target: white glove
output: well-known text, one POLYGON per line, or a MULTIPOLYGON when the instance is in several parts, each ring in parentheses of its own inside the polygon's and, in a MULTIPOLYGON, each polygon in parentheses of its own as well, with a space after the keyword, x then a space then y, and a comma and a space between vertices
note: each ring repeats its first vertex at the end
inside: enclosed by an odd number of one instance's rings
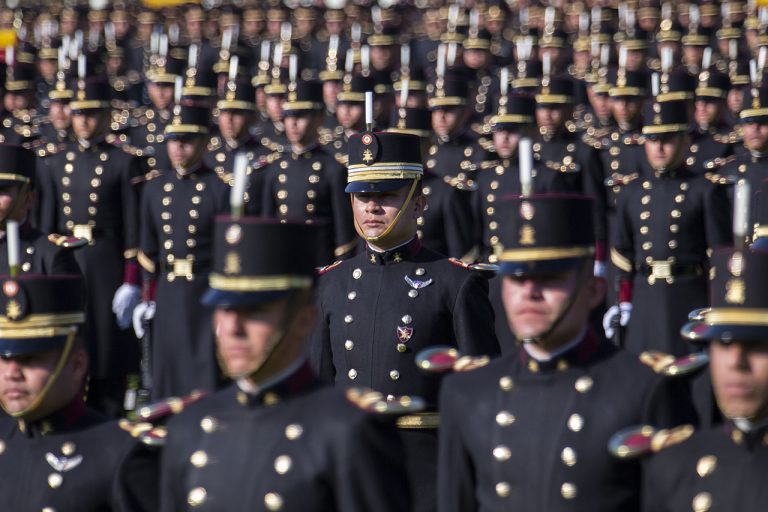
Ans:
POLYGON ((611 306, 605 314, 603 318, 603 327, 607 338, 611 339, 614 335, 613 320, 617 315, 619 318, 619 322, 620 326, 625 327, 628 323, 630 319, 632 310, 632 304, 628 302, 621 302, 618 306, 616 305, 611 306))
POLYGON ((133 312, 133 327, 137 338, 143 338, 145 333, 144 322, 154 318, 156 310, 156 304, 153 300, 149 302, 142 302, 136 306, 133 312))
POLYGON ((115 314, 117 318, 117 323, 120 329, 126 330, 131 324, 131 317, 133 310, 140 301, 141 291, 140 287, 132 284, 124 283, 117 290, 114 295, 112 303, 112 310, 115 314))
POLYGON ((605 262, 600 261, 596 261, 594 262, 593 271, 593 275, 596 277, 603 277, 604 279, 606 272, 606 266, 605 262))

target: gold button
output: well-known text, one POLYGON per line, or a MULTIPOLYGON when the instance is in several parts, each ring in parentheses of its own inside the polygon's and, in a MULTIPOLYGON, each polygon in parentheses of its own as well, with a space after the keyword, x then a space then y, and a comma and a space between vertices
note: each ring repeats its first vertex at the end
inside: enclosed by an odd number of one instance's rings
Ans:
POLYGON ((416 298, 418 295, 418 291, 414 289, 410 289, 412 290, 409 290, 408 295, 410 298, 416 298))
POLYGON ((588 376, 583 376, 578 379, 575 383, 575 389, 580 393, 585 393, 589 391, 592 387, 594 382, 592 378, 588 376))
POLYGON ((505 377, 500 378, 499 383, 500 389, 504 391, 508 391, 512 390, 514 386, 512 378, 507 376, 503 376, 505 377))
POLYGON ((6 446, 5 442, 1 440, 0 441, 0 454, 4 453, 6 446))
POLYGON ((641 198, 641 203, 644 205, 648 204, 650 202, 651 198, 651 196, 650 195, 646 195, 641 198))
POLYGON ((279 494, 275 493, 269 493, 265 495, 264 501, 265 505, 269 511, 277 511, 281 509, 283 505, 283 499, 279 494))
POLYGON ((566 499, 574 499, 577 494, 577 489, 575 485, 571 483, 567 482, 561 485, 561 495, 566 499))
POLYGON ((679 226, 676 224, 671 224, 669 228, 670 232, 675 233, 677 233, 679 230, 679 226))
POLYGON ((575 465, 577 460, 576 453, 571 447, 565 447, 561 453, 561 458, 564 464, 570 467, 575 465))
POLYGON ((165 185, 164 183, 163 189, 165 192, 169 192, 173 190, 173 184, 171 183, 166 183, 165 185))
POLYGON ((706 492, 701 492, 695 496, 692 502, 693 512, 706 512, 711 509, 712 501, 711 494, 706 492))
POLYGON ((495 200, 495 195, 493 194, 488 194, 486 197, 487 202, 490 203, 494 202, 495 200))
POLYGON ((353 316, 351 315, 346 315, 344 318, 344 322, 348 324, 351 324, 353 321, 353 316))
POLYGON ((315 206, 312 204, 307 204, 306 207, 306 211, 310 213, 313 213, 315 210, 315 206))
POLYGON ((584 425, 584 421, 582 416, 574 412, 569 418, 567 423, 569 429, 573 432, 580 432, 584 425))
POLYGON ((206 501, 207 491, 202 487, 195 487, 189 492, 187 501, 190 506, 194 507, 202 505, 206 501))
POLYGON ((642 245, 642 249, 647 251, 651 249, 653 245, 651 242, 644 242, 642 245))
POLYGON ((284 200, 287 196, 288 194, 286 190, 279 190, 277 193, 277 198, 281 200, 284 200))
POLYGON ((316 192, 313 190, 308 190, 306 193, 307 198, 310 199, 315 199, 316 197, 316 192))
POLYGON ((350 369, 348 372, 348 377, 351 381, 352 380, 356 379, 357 375, 358 375, 356 370, 354 369, 350 369))
POLYGON ((348 298, 349 300, 353 300, 355 299, 357 295, 356 291, 352 291, 348 293, 348 298))
POLYGON ((685 195, 681 194, 679 194, 675 196, 675 202, 680 203, 682 203, 685 199, 685 195))
POLYGON ((648 233, 649 229, 647 226, 641 226, 640 229, 640 233, 644 235, 648 233))
POLYGON ((67 442, 62 445, 62 446, 61 450, 63 455, 67 456, 67 457, 71 456, 75 453, 76 449, 76 445, 71 442, 67 442))
POLYGON ((201 197, 199 196, 193 196, 192 199, 191 198, 193 204, 197 205, 201 203, 201 197))
POLYGON ((346 350, 349 351, 353 350, 354 346, 354 342, 351 340, 346 340, 344 345, 346 350))
POLYGON ((679 218, 681 217, 681 213, 680 210, 674 209, 673 211, 672 209, 671 216, 674 218, 679 218))
POLYGON ((697 472, 699 476, 703 478, 713 473, 716 467, 717 463, 717 457, 712 455, 708 455, 699 459, 697 466, 697 472))
POLYGON ((163 198, 162 201, 163 206, 169 206, 171 203, 171 198, 166 196, 166 197, 163 198))
POLYGON ((400 378, 400 375, 398 371, 396 370, 392 370, 389 375, 391 379, 396 381, 397 380, 400 378))
POLYGON ((204 451, 200 450, 195 452, 190 456, 190 461, 192 465, 198 468, 201 468, 207 465, 208 461, 208 454, 204 451))
POLYGON ((500 411, 496 416, 496 421, 499 426, 508 426, 513 424, 516 419, 514 415, 507 411, 500 411))
POLYGON ((496 484, 495 489, 498 496, 502 498, 506 498, 510 495, 511 487, 507 482, 500 482, 496 484))
POLYGON ((493 207, 488 207, 486 210, 486 214, 489 216, 491 216, 495 214, 495 208, 493 207))
POLYGON ((650 212, 648 211, 643 211, 642 213, 641 211, 640 218, 642 220, 647 220, 650 216, 650 212))
POLYGON ((284 215, 287 214, 288 210, 288 209, 287 205, 283 205, 285 204, 279 206, 279 212, 284 215))
POLYGON ((199 213, 198 212, 196 209, 191 209, 189 212, 189 214, 190 218, 195 219, 196 219, 199 217, 199 213))
POLYGON ((61 486, 63 482, 63 478, 61 474, 57 473, 53 473, 48 476, 48 484, 51 488, 55 489, 61 486))
POLYGON ((301 437, 303 433, 303 427, 298 424, 291 424, 286 427, 285 432, 286 438, 289 440, 295 440, 301 437))
POLYGON ((275 470, 278 474, 283 475, 287 473, 291 469, 292 463, 291 458, 287 455, 281 455, 275 459, 275 463, 274 464, 275 470))
POLYGON ((287 175, 282 173, 278 175, 278 182, 281 183, 285 183, 287 180, 287 175))
POLYGON ((87 210, 89 214, 90 215, 92 216, 96 214, 97 210, 95 207, 88 207, 87 210))
POLYGON ((644 181, 642 185, 643 189, 648 190, 652 189, 652 185, 650 181, 644 181))
POLYGON ((212 433, 216 431, 218 427, 218 421, 214 418, 210 416, 205 416, 201 421, 200 425, 202 430, 207 433, 212 433))
POLYGON ((359 280, 362 275, 362 273, 361 269, 358 268, 354 269, 352 274, 353 278, 357 280, 358 278, 359 280))
POLYGON ((511 451, 508 447, 503 445, 499 445, 493 449, 493 456, 497 461, 502 462, 509 460, 511 456, 511 451))
POLYGON ((93 178, 90 183, 93 188, 98 188, 101 184, 101 180, 98 178, 93 178))
POLYGON ((70 178, 65 176, 66 177, 62 177, 62 184, 65 186, 69 186, 71 182, 70 178))
POLYGON ((677 248, 678 244, 676 240, 671 240, 668 242, 668 246, 672 249, 673 249, 677 248))

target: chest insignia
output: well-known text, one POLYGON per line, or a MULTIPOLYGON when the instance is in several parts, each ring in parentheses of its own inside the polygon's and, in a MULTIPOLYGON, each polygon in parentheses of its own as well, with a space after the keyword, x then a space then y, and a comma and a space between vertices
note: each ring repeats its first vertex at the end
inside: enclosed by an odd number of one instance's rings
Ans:
POLYGON ((58 472, 65 472, 73 469, 80 465, 83 459, 83 455, 77 455, 73 457, 58 457, 49 451, 46 455, 46 460, 53 469, 58 472))

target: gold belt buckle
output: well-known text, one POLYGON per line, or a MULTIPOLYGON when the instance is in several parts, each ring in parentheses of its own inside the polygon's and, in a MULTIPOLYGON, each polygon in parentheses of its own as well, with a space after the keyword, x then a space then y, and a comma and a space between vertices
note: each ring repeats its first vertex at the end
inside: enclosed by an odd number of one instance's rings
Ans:
POLYGON ((669 261, 651 261, 651 271, 653 276, 657 279, 666 279, 672 276, 672 263, 669 261))
POLYGON ((83 239, 87 240, 89 244, 93 244, 93 226, 87 224, 85 225, 75 225, 72 232, 74 237, 83 239))
POLYGON ((193 258, 187 257, 188 258, 174 260, 172 264, 172 272, 169 273, 168 280, 173 281, 177 277, 185 277, 189 282, 194 278, 193 269, 193 258))

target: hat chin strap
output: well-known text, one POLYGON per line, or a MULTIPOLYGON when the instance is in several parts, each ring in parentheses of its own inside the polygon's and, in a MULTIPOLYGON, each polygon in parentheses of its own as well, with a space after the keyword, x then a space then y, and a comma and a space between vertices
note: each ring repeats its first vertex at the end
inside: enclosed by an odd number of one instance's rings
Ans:
POLYGON ((39 394, 28 407, 20 411, 15 412, 11 412, 6 409, 4 404, 0 404, 7 414, 14 418, 24 419, 37 410, 43 402, 57 381, 71 353, 77 331, 77 327, 72 327, 70 332, 67 336, 67 340, 57 363, 56 368, 39 394))
MULTIPOLYGON (((418 178, 413 180, 406 198, 398 211, 398 213, 388 227, 379 235, 370 237, 363 235, 363 236, 367 242, 374 243, 385 241, 401 218, 413 197, 418 182, 418 178)), ((360 233, 364 233, 356 218, 355 218, 355 225, 360 233)))
POLYGON ((571 294, 566 305, 550 327, 543 333, 537 336, 522 339, 520 343, 533 343, 542 346, 542 342, 556 330, 571 310, 575 303, 578 292, 584 282, 586 265, 582 265, 578 275, 575 288, 575 292, 571 294))

